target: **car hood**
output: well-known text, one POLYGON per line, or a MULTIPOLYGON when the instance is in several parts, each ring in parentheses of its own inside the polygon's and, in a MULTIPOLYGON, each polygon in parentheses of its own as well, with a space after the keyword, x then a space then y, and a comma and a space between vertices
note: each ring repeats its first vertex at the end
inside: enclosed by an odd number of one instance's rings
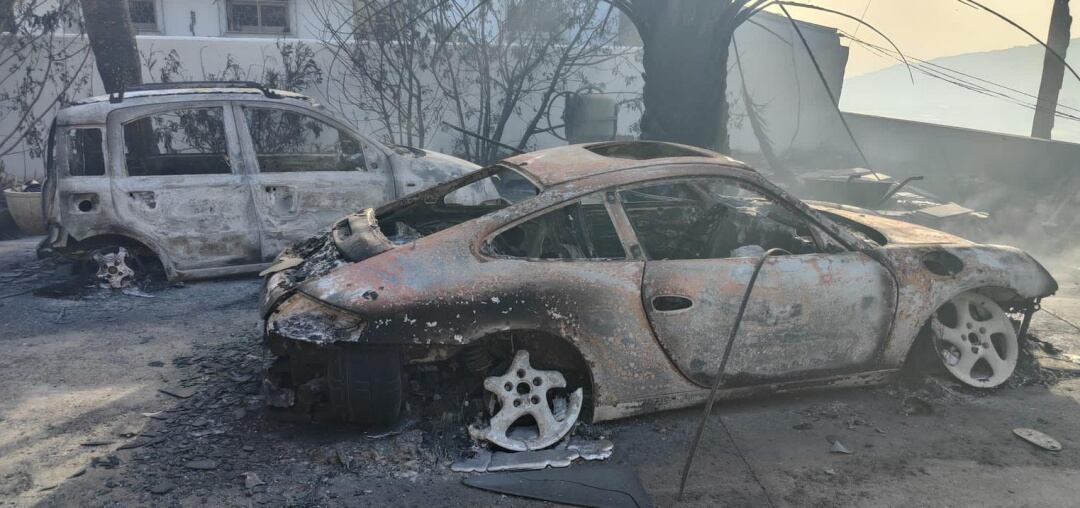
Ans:
POLYGON ((931 245, 938 244, 973 245, 972 241, 931 228, 882 216, 872 211, 854 206, 819 202, 808 203, 815 210, 836 216, 861 225, 876 231, 886 238, 889 245, 931 245))
POLYGON ((399 190, 401 195, 410 194, 459 177, 482 168, 466 160, 441 153, 422 149, 403 147, 397 147, 393 160, 395 178, 405 183, 406 187, 399 190))

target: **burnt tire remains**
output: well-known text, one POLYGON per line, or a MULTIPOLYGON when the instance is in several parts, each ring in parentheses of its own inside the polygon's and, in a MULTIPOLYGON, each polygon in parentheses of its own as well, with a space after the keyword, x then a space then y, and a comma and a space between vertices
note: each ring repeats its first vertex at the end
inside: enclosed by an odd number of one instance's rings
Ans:
POLYGON ((395 348, 373 348, 351 349, 343 350, 328 361, 327 370, 331 407, 337 418, 342 421, 367 425, 383 425, 395 422, 401 412, 404 385, 400 351, 395 348))

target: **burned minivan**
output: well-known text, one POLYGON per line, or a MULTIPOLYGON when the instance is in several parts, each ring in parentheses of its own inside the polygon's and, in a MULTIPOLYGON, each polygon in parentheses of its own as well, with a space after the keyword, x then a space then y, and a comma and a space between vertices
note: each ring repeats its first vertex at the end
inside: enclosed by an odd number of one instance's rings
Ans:
POLYGON ((171 281, 259 271, 286 246, 356 210, 383 203, 478 169, 464 160, 418 149, 383 145, 338 120, 307 96, 265 88, 253 83, 211 82, 207 83, 167 83, 134 87, 123 93, 80 100, 58 112, 52 131, 43 206, 50 231, 41 249, 78 259, 96 259, 104 279, 116 287, 127 283, 141 260, 158 260, 171 281))
POLYGON ((719 375, 722 398, 818 387, 865 385, 887 381, 909 359, 928 358, 966 384, 986 388, 1001 385, 1015 370, 1024 330, 1040 299, 1055 292, 1058 284, 1034 258, 1015 248, 978 244, 921 226, 829 206, 804 204, 738 161, 701 149, 655 142, 616 142, 560 147, 512 157, 486 169, 339 221, 331 229, 289 247, 268 270, 261 302, 266 342, 280 360, 266 382, 273 404, 308 411, 327 406, 336 417, 359 422, 385 422, 397 418, 407 389, 406 376, 442 372, 471 377, 473 390, 487 392, 485 416, 469 428, 473 436, 511 450, 539 449, 557 442, 580 420, 602 421, 701 403, 719 375), (719 371, 737 314, 743 317, 723 373, 719 371), (755 280, 743 314, 739 310, 748 286, 755 280), (526 422, 532 433, 514 431, 526 422))

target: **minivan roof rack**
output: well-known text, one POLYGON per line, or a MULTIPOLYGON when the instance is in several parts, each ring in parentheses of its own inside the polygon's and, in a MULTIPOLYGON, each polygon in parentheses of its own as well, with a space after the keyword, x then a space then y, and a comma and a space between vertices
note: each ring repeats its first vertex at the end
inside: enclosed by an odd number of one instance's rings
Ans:
POLYGON ((118 103, 123 101, 126 92, 148 91, 191 88, 252 88, 260 90, 267 98, 281 98, 281 96, 263 84, 252 81, 182 81, 178 82, 172 82, 152 83, 135 85, 128 87, 122 87, 118 93, 109 94, 109 100, 113 103, 118 103))

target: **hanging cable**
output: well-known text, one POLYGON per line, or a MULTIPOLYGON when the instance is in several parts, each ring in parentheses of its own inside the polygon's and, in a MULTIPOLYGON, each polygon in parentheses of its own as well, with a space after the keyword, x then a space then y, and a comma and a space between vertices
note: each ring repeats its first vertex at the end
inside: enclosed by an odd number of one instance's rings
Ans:
POLYGON ((854 135, 843 113, 840 109, 838 99, 832 90, 817 60, 800 28, 783 3, 777 4, 790 22, 808 55, 817 73, 844 128, 854 147, 861 159, 865 168, 869 170, 879 182, 883 179, 874 170, 854 135))
MULTIPOLYGON (((687 458, 682 470, 679 487, 678 500, 682 500, 687 478, 702 435, 712 409, 717 393, 722 382, 725 369, 729 358, 751 294, 764 263, 770 256, 781 254, 791 255, 791 253, 781 248, 774 248, 768 250, 757 260, 741 301, 726 344, 721 359, 715 379, 705 404, 705 408, 688 451, 687 458)), ((765 495, 770 506, 774 506, 772 501, 763 485, 752 468, 735 443, 721 417, 721 424, 735 448, 737 452, 765 495)))

